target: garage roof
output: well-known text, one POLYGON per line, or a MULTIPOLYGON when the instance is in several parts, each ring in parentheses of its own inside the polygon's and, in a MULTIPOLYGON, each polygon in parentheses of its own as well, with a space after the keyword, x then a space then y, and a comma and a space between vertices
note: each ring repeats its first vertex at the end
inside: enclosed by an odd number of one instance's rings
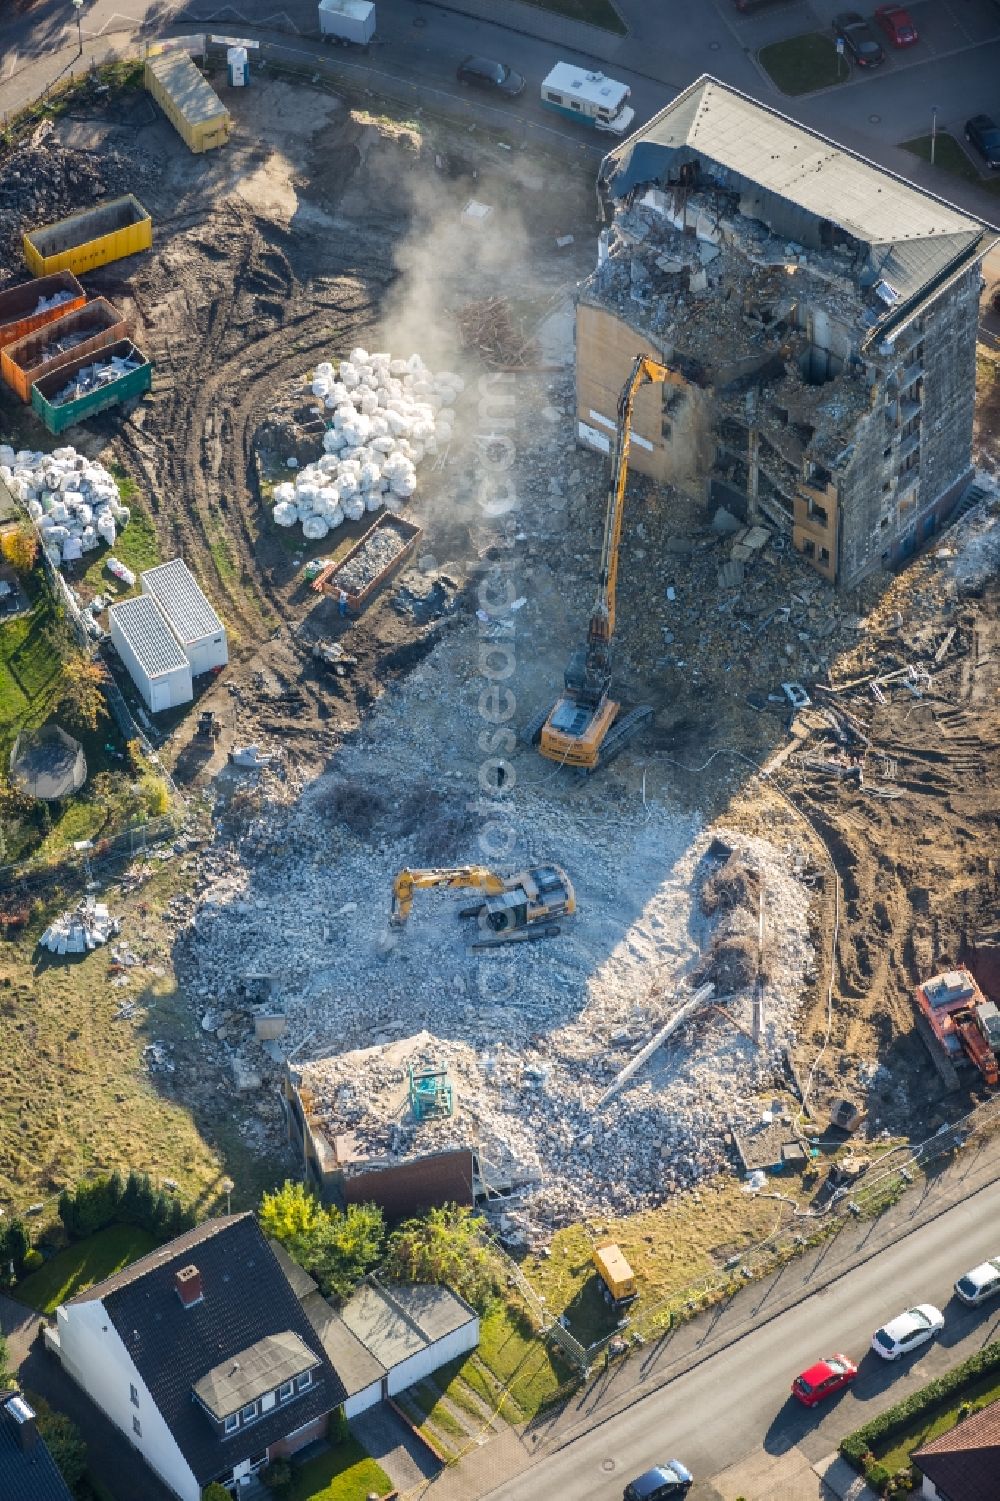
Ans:
POLYGON ((109 619, 115 623, 132 649, 148 678, 153 679, 180 668, 188 668, 188 661, 171 631, 155 599, 148 595, 143 594, 109 606, 109 619))
POLYGON ((349 1397, 381 1381, 386 1371, 380 1360, 372 1354, 321 1294, 315 1290, 302 1299, 302 1308, 320 1339, 324 1350, 342 1382, 349 1397))
POLYGON ((222 632, 224 628, 219 618, 183 560, 178 558, 143 572, 141 578, 143 593, 156 598, 179 641, 185 645, 222 632))
POLYGON ((475 1311, 449 1288, 442 1286, 368 1283, 359 1288, 343 1308, 342 1317, 346 1326, 388 1371, 476 1318, 475 1311))

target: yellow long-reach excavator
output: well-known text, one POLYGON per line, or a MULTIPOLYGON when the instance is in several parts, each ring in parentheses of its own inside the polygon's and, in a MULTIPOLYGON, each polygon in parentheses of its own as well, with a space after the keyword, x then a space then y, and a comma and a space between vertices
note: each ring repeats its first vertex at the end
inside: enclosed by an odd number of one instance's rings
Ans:
POLYGON ((505 942, 531 940, 555 936, 560 932, 557 919, 571 916, 576 909, 574 888, 564 870, 556 864, 532 867, 507 877, 485 867, 471 866, 441 869, 404 869, 395 877, 389 928, 401 928, 409 918, 415 890, 437 887, 452 889, 477 889, 485 895, 474 904, 459 909, 459 917, 476 917, 480 934, 472 943, 473 948, 493 947, 505 942))
POLYGON ((653 715, 652 706, 639 706, 620 716, 621 704, 611 698, 611 643, 615 632, 617 582, 633 410, 637 393, 645 383, 683 383, 679 375, 647 355, 637 355, 619 399, 597 598, 591 615, 585 643, 573 651, 564 674, 564 692, 550 711, 543 711, 522 731, 522 739, 539 748, 543 757, 591 772, 607 764, 653 715))

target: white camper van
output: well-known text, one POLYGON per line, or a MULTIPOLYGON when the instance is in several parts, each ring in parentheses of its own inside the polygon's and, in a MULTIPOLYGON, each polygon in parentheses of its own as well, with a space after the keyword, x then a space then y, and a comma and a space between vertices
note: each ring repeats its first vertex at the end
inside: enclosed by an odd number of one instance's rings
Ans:
POLYGON ((626 105, 631 93, 629 87, 608 78, 600 72, 587 71, 566 63, 557 63, 540 86, 542 103, 548 107, 604 131, 624 136, 634 120, 634 110, 626 105))

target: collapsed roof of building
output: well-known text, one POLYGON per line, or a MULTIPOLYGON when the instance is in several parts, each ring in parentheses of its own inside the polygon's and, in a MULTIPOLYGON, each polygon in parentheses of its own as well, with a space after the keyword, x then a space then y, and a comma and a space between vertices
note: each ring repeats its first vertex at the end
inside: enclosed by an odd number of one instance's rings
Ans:
POLYGON ((927 296, 979 257, 992 238, 980 223, 713 79, 702 77, 602 164, 599 186, 606 220, 597 269, 581 290, 581 300, 605 307, 647 336, 690 383, 710 387, 738 422, 749 414, 768 442, 797 469, 805 458, 829 470, 849 461, 852 429, 869 404, 881 357, 889 354, 904 324, 927 296))

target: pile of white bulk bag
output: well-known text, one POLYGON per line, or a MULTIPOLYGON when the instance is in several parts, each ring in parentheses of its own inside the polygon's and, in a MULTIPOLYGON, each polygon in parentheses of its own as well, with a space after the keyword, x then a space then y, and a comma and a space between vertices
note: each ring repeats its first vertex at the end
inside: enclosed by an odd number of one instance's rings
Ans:
POLYGON ((417 491, 417 467, 427 455, 438 453, 451 441, 455 426, 455 403, 465 384, 460 376, 451 372, 432 373, 417 354, 403 360, 357 347, 337 366, 326 360, 316 366, 311 379, 311 393, 323 402, 330 424, 323 438, 321 457, 273 488, 275 523, 287 527, 300 521, 307 540, 320 540, 346 520, 356 521, 384 505, 399 506, 417 491))
POLYGON ((48 454, 29 450, 15 450, 10 445, 0 444, 0 477, 24 504, 38 531, 42 545, 56 566, 79 560, 83 554, 95 550, 102 542, 113 547, 120 530, 129 523, 129 509, 121 504, 117 482, 102 465, 79 454, 71 447, 61 447, 48 454))

